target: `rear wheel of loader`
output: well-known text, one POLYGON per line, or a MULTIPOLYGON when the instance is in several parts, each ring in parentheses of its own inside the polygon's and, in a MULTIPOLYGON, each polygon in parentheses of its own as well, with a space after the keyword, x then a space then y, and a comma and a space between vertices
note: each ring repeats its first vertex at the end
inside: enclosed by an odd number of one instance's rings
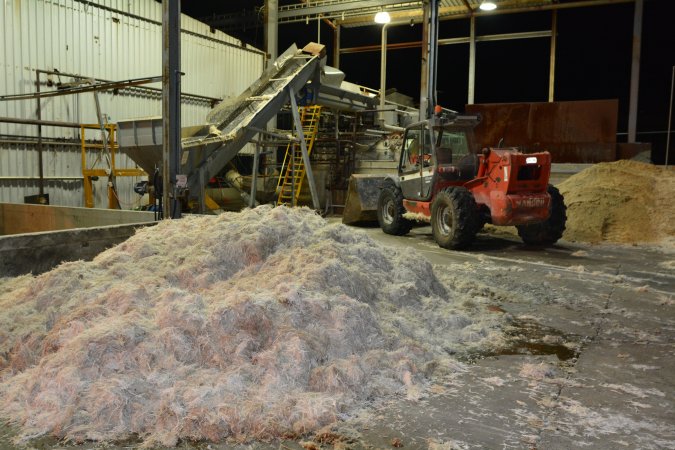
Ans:
POLYGON ((551 197, 550 212, 550 216, 546 221, 535 224, 517 226, 519 236, 526 244, 533 245, 551 245, 558 241, 562 236, 565 229, 566 219, 566 209, 563 196, 556 187, 549 185, 547 191, 551 197))
POLYGON ((458 249, 468 246, 473 240, 478 228, 479 220, 477 206, 473 196, 465 187, 451 187, 443 190, 436 195, 431 208, 431 218, 432 232, 435 240, 439 246, 449 249, 458 249))
POLYGON ((378 202, 377 216, 380 227, 385 233, 393 235, 405 235, 412 229, 413 221, 404 218, 405 209, 403 205, 403 196, 401 190, 394 186, 386 186, 381 190, 378 202))

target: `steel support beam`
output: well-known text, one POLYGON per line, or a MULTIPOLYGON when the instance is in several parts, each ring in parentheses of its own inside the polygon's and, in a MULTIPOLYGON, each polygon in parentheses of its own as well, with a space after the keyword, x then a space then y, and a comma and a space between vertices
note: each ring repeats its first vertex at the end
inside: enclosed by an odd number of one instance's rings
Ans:
POLYGON ((312 2, 319 5, 312 6, 311 3, 307 4, 294 4, 282 7, 279 11, 279 19, 303 18, 308 16, 333 14, 351 11, 355 9, 380 8, 384 6, 402 4, 401 0, 345 0, 338 3, 334 2, 325 2, 325 5, 320 4, 322 2, 312 2))
POLYGON ((41 124, 42 120, 41 110, 42 110, 41 104, 40 91, 40 70, 36 71, 37 81, 37 92, 38 96, 36 100, 37 114, 37 123, 38 145, 37 144, 38 152, 38 160, 39 182, 39 195, 42 196, 44 195, 44 180, 43 157, 42 132, 41 124))
POLYGON ((381 126, 384 127, 385 120, 384 119, 384 114, 386 90, 386 80, 387 58, 387 35, 388 23, 382 24, 381 37, 381 56, 380 79, 380 97, 379 101, 380 117, 381 126))
POLYGON ((643 15, 643 0, 635 0, 634 22, 632 48, 631 80, 630 85, 629 111, 628 122, 628 142, 632 143, 636 142, 639 86, 640 62, 641 52, 642 19, 643 15))
MULTIPOLYGON (((287 89, 291 106, 291 110, 297 135, 300 142, 302 158, 304 163, 314 209, 318 211, 320 208, 320 204, 318 196, 318 192, 316 187, 305 139, 302 125, 295 96, 295 91, 290 85, 287 89)), ((295 186, 295 182, 293 182, 291 186, 295 186)), ((296 196, 293 192, 293 198, 296 196)))
POLYGON ((339 69, 340 61, 340 47, 341 29, 341 25, 336 25, 333 31, 333 66, 339 69))
POLYGON ((0 117, 0 123, 8 123, 19 124, 32 125, 49 126, 58 127, 75 128, 79 129, 82 125, 78 123, 66 122, 51 121, 30 119, 14 118, 6 117, 0 117))
POLYGON ((278 53, 278 0, 265 0, 265 49, 270 62, 276 60, 278 53))
POLYGON ((666 149, 665 156, 665 167, 667 168, 669 164, 669 154, 671 138, 672 115, 673 105, 673 98, 675 86, 675 66, 672 67, 671 84, 670 96, 669 109, 667 131, 666 149))
POLYGON ((249 206, 250 208, 254 208, 256 203, 257 182, 259 166, 260 148, 260 144, 256 143, 254 151, 254 158, 252 172, 252 182, 250 195, 249 206))
POLYGON ((554 99, 555 75, 556 56, 557 38, 557 12, 555 9, 552 13, 551 40, 550 51, 550 59, 549 82, 548 101, 553 103, 554 99))
POLYGON ((180 165, 180 154, 181 150, 180 139, 181 128, 180 107, 180 55, 180 10, 181 0, 163 0, 162 55, 162 76, 163 164, 162 170, 163 182, 163 218, 177 218, 181 217, 180 204, 177 200, 176 179, 180 165))
POLYGON ((430 0, 423 0, 422 25, 422 41, 421 45, 422 49, 421 56, 421 80, 420 87, 419 120, 422 120, 427 117, 427 113, 429 106, 430 100, 428 97, 429 65, 428 59, 429 55, 428 49, 429 43, 429 24, 431 13, 430 0))
POLYGON ((470 20, 469 52, 468 85, 468 91, 467 104, 474 104, 475 98, 475 78, 476 56, 475 15, 471 15, 470 20))
MULTIPOLYGON (((637 0, 584 0, 567 3, 554 3, 545 5, 529 6, 517 6, 519 3, 511 3, 511 7, 506 7, 506 3, 500 3, 500 8, 494 11, 487 12, 475 11, 472 13, 468 13, 464 5, 444 7, 441 7, 439 11, 440 20, 468 19, 472 14, 479 16, 491 16, 516 13, 557 10, 600 6, 632 3, 637 0)), ((363 14, 353 14, 349 17, 340 21, 341 25, 345 27, 354 27, 372 25, 372 13, 364 11, 363 14)), ((419 8, 404 10, 390 11, 391 21, 413 21, 417 22, 421 21, 422 16, 419 8)), ((305 21, 304 16, 293 21, 305 21)))
MULTIPOLYGON (((551 31, 537 31, 535 32, 525 32, 501 34, 476 36, 475 42, 488 42, 536 38, 547 38, 552 35, 551 31)), ((340 49, 340 53, 345 54, 380 51, 381 45, 366 45, 368 46, 351 47, 340 49)), ((410 48, 418 48, 422 46, 423 41, 413 41, 400 43, 388 44, 386 49, 391 50, 410 48)), ((438 46, 464 44, 470 43, 470 37, 461 37, 459 38, 451 38, 439 39, 438 46)), ((398 25, 400 23, 390 23, 389 26, 398 25)))
POLYGON ((427 107, 427 115, 424 117, 431 117, 432 114, 437 103, 437 77, 438 55, 438 47, 439 19, 438 13, 439 9, 439 0, 430 0, 429 38, 429 71, 428 94, 427 96, 429 100, 427 107))

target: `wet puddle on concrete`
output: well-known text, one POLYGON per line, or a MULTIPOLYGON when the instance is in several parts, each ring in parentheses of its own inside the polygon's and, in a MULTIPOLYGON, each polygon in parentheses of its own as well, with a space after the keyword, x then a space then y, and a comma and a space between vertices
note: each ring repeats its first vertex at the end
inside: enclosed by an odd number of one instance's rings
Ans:
MULTIPOLYGON (((500 347, 462 355, 456 355, 461 361, 471 363, 484 358, 497 356, 516 355, 554 355, 562 362, 578 357, 582 341, 581 337, 571 334, 566 334, 554 328, 548 327, 530 319, 519 319, 515 318, 504 328, 505 344, 500 347)), ((488 310, 495 312, 506 312, 498 306, 488 306, 488 310)))

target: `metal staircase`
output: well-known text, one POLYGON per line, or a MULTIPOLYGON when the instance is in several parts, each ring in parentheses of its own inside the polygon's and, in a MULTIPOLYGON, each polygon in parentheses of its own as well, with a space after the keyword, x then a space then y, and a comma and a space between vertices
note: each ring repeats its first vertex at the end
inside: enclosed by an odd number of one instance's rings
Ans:
MULTIPOLYGON (((306 173, 306 167, 302 156, 301 145, 300 141, 293 141, 288 144, 283 162, 278 184, 279 195, 277 202, 278 205, 285 204, 293 206, 297 205, 303 183, 306 173)), ((321 106, 314 105, 300 108, 302 129, 306 146, 308 159, 312 151, 314 142, 318 132, 321 109, 321 106)))

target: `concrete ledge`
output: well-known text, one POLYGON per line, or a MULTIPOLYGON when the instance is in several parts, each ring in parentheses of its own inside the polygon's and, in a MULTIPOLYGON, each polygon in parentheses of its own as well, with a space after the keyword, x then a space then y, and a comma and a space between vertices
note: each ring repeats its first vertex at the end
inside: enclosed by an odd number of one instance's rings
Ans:
POLYGON ((155 213, 150 212, 123 210, 117 210, 41 205, 6 203, 0 203, 0 235, 5 235, 82 228, 97 227, 115 225, 153 222, 155 213))
POLYGON ((132 236, 138 228, 155 225, 156 222, 90 228, 82 228, 69 230, 0 236, 0 277, 12 277, 30 273, 39 274, 50 270, 62 262, 80 260, 90 260, 104 250, 122 242, 132 236))

